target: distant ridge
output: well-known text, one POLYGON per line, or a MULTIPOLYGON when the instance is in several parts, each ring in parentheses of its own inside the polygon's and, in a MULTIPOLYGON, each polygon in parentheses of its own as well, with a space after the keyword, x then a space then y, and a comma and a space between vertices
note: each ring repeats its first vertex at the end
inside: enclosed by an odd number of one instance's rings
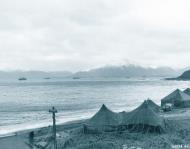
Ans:
POLYGON ((36 71, 0 71, 0 78, 3 79, 14 79, 18 80, 18 78, 24 77, 30 80, 31 79, 43 79, 58 78, 71 76, 72 74, 71 72, 63 71, 52 72, 36 71))
POLYGON ((122 66, 108 66, 95 69, 92 69, 88 71, 81 71, 74 74, 73 77, 81 77, 79 78, 86 77, 161 77, 174 76, 178 74, 177 71, 174 70, 168 67, 151 68, 147 68, 139 66, 134 65, 130 65, 126 66, 124 65, 122 66))
POLYGON ((54 71, 50 72, 40 71, 0 71, 0 78, 4 79, 5 78, 9 78, 17 79, 21 77, 25 77, 29 79, 30 81, 31 77, 33 79, 38 78, 43 79, 52 78, 50 79, 57 78, 65 78, 65 77, 73 79, 86 78, 96 78, 100 77, 105 78, 123 78, 140 77, 144 78, 149 77, 163 77, 163 78, 175 76, 179 75, 181 72, 181 70, 175 70, 171 68, 167 67, 149 68, 130 64, 132 65, 112 66, 107 66, 94 69, 91 69, 87 71, 81 71, 74 73, 67 71, 54 71))

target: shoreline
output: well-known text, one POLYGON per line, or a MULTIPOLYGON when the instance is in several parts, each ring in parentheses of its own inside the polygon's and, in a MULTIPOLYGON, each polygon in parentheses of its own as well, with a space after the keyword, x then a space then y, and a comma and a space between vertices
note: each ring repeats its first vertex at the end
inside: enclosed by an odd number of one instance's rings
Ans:
MULTIPOLYGON (((177 118, 185 120, 186 119, 190 119, 190 115, 184 113, 188 113, 183 111, 190 111, 190 108, 183 108, 181 109, 175 109, 171 112, 172 111, 163 113, 159 114, 164 117, 169 119, 173 119, 177 118)), ((49 126, 44 126, 40 127, 32 128, 20 130, 5 134, 1 134, 0 137, 0 139, 16 136, 24 135, 27 134, 32 131, 36 132, 41 130, 45 130, 50 128, 53 126, 51 125, 47 125, 49 126)), ((89 119, 85 118, 83 119, 81 119, 73 120, 61 123, 58 123, 57 126, 58 130, 60 128, 65 129, 63 128, 67 129, 72 128, 77 126, 75 125, 82 125, 80 124, 84 122, 89 119)))
MULTIPOLYGON (((52 127, 52 125, 47 126, 39 127, 29 129, 25 129, 9 133, 1 135, 0 136, 0 140, 4 138, 12 137, 17 136, 24 135, 32 131, 36 131, 35 132, 40 130, 47 129, 50 127, 52 127)), ((57 127, 68 127, 69 125, 80 124, 86 120, 88 119, 77 119, 79 120, 74 120, 65 122, 58 124, 57 123, 57 127)))
MULTIPOLYGON (((82 119, 65 122, 57 125, 58 142, 59 143, 63 143, 68 141, 70 142, 69 146, 75 148, 77 144, 82 146, 85 145, 89 146, 92 145, 85 142, 92 142, 98 138, 101 138, 100 144, 104 144, 108 143, 107 145, 113 141, 116 141, 119 146, 126 144, 130 146, 138 146, 144 148, 150 148, 154 146, 156 149, 161 147, 166 144, 167 147, 171 147, 172 145, 176 145, 176 139, 182 144, 187 144, 189 140, 189 134, 185 134, 185 142, 182 137, 184 132, 190 133, 190 129, 189 125, 190 121, 190 108, 184 108, 180 109, 174 109, 173 111, 169 112, 160 113, 160 115, 166 118, 172 125, 168 128, 168 132, 160 135, 151 134, 131 133, 127 132, 119 133, 103 133, 98 135, 88 134, 83 134, 78 128, 89 119, 82 119), (152 136, 152 140, 150 140, 150 135, 152 136), (102 140, 102 136, 106 138, 102 140), (109 141, 106 140, 111 140, 109 141)), ((51 135, 50 132, 53 126, 46 126, 48 127, 43 127, 15 132, 11 137, 11 135, 4 137, 0 137, 0 146, 4 149, 10 149, 15 148, 26 149, 30 149, 28 144, 29 140, 29 133, 34 130, 34 138, 37 140, 38 144, 43 146, 47 141, 45 138, 51 135)), ((97 146, 96 142, 93 143, 97 146)))
MULTIPOLYGON (((34 132, 36 137, 43 136, 47 134, 49 129, 50 128, 53 126, 45 126, 47 127, 43 127, 31 129, 26 130, 18 131, 14 133, 8 134, 4 136, 0 137, 0 147, 3 147, 3 149, 13 149, 13 147, 14 145, 14 148, 23 149, 30 149, 28 142, 29 142, 29 132, 33 131, 34 132)), ((75 128, 81 126, 82 123, 86 121, 86 119, 81 119, 79 120, 75 120, 62 123, 57 125, 57 132, 61 132, 61 131, 70 129, 75 128)))

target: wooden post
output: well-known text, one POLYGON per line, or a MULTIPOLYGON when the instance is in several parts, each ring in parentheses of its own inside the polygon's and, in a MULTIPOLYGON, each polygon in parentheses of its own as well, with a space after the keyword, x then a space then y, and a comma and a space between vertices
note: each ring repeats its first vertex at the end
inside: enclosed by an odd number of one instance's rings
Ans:
POLYGON ((57 109, 56 111, 55 107, 51 107, 53 108, 48 111, 51 113, 52 113, 53 123, 53 133, 54 145, 54 149, 57 149, 57 145, 56 136, 56 124, 55 113, 57 113, 57 109))

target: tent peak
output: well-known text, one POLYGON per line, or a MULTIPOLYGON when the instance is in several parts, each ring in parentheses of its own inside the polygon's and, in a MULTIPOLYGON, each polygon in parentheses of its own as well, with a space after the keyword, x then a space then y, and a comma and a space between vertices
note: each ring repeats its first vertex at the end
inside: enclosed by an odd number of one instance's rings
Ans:
POLYGON ((183 92, 189 95, 190 95, 190 88, 186 88, 183 92))
POLYGON ((177 88, 175 91, 180 92, 181 92, 181 90, 177 88))
POLYGON ((105 104, 103 104, 98 112, 89 120, 89 124, 93 126, 97 126, 110 125, 114 125, 118 124, 117 114, 112 111, 105 106, 105 104))
POLYGON ((183 91, 186 92, 186 91, 189 92, 190 90, 190 88, 187 88, 183 91))
POLYGON ((148 108, 148 101, 146 100, 145 99, 142 105, 143 107, 148 108))
POLYGON ((102 104, 101 109, 102 110, 107 110, 108 109, 105 104, 102 104))

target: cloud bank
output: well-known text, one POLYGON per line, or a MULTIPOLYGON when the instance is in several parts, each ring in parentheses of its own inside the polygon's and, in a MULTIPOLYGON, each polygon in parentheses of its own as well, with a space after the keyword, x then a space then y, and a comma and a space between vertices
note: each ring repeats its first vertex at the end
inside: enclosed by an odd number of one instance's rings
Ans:
POLYGON ((117 0, 96 0, 92 1, 82 0, 27 0, 1 0, 0 5, 0 70, 13 70, 17 69, 26 70, 43 70, 50 71, 61 70, 78 71, 106 65, 116 65, 132 63, 144 66, 156 67, 163 66, 169 66, 175 68, 189 67, 190 61, 190 10, 188 6, 190 6, 190 1, 186 0, 181 1, 175 0, 117 0))

